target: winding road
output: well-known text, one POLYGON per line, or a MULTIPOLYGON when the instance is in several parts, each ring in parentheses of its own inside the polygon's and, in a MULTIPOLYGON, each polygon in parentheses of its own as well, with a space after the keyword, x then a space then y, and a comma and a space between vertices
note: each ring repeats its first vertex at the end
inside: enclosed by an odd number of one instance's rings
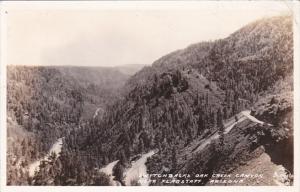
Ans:
POLYGON ((93 120, 94 119, 98 116, 100 109, 102 114, 104 110, 100 107, 98 108, 97 108, 93 116, 93 120))
MULTIPOLYGON (((145 164, 148 158, 155 154, 155 151, 153 150, 143 155, 136 161, 134 163, 133 161, 131 167, 125 170, 124 175, 125 186, 130 186, 132 181, 134 180, 138 182, 138 184, 144 186, 148 186, 150 182, 147 177, 147 168, 145 164)), ((102 172, 106 174, 110 177, 111 184, 114 186, 119 186, 120 184, 120 182, 114 180, 114 176, 112 176, 113 169, 116 164, 117 164, 119 160, 117 160, 110 163, 103 168, 100 169, 100 172, 102 172)))
POLYGON ((63 138, 59 138, 52 146, 51 148, 45 157, 38 160, 32 163, 28 166, 29 176, 32 177, 34 176, 35 171, 38 171, 39 170, 39 166, 42 160, 47 160, 49 156, 53 153, 55 153, 57 156, 58 157, 62 147, 63 142, 63 138))
MULTIPOLYGON (((139 185, 141 185, 148 186, 150 182, 148 178, 147 177, 147 168, 145 164, 148 158, 155 154, 154 150, 142 155, 137 161, 133 162, 132 163, 131 167, 125 170, 124 175, 124 179, 126 186, 130 186, 132 181, 137 181, 139 185)), ((227 120, 224 124, 225 128, 224 134, 228 133, 233 129, 235 125, 247 119, 251 120, 253 122, 261 124, 265 123, 255 118, 254 116, 250 115, 251 111, 249 110, 245 110, 227 120)), ((196 149, 191 152, 193 153, 198 152, 202 150, 209 144, 214 140, 219 138, 220 136, 218 132, 217 132, 213 134, 213 135, 206 139, 201 140, 199 145, 196 149)), ((106 166, 104 168, 100 169, 100 171, 105 173, 110 176, 111 184, 114 185, 119 185, 121 184, 117 181, 113 180, 112 171, 114 167, 118 162, 118 160, 117 160, 110 163, 106 166)), ((95 115, 98 113, 96 110, 95 115)))
POLYGON ((115 160, 117 161, 114 161, 110 163, 103 168, 100 169, 100 172, 102 172, 106 174, 110 177, 110 181, 111 185, 116 186, 120 185, 120 183, 119 182, 114 180, 113 171, 114 166, 118 163, 119 160, 115 160))
MULTIPOLYGON (((245 110, 236 115, 236 116, 238 119, 236 122, 235 117, 232 117, 224 124, 225 128, 224 134, 226 134, 230 132, 230 131, 236 124, 241 122, 247 119, 251 120, 252 121, 260 124, 264 124, 265 123, 255 118, 254 116, 250 115, 251 111, 249 110, 245 110)), ((194 152, 198 152, 202 150, 209 144, 214 140, 219 138, 220 136, 218 132, 217 132, 208 138, 203 140, 201 144, 194 150, 192 151, 194 152)), ((270 125, 272 124, 267 124, 270 125)))
POLYGON ((129 169, 125 171, 125 183, 128 187, 129 186, 131 185, 131 181, 136 180, 137 180, 139 184, 144 186, 148 186, 150 182, 147 177, 147 168, 145 164, 148 158, 155 154, 154 150, 142 155, 141 158, 136 161, 132 163, 132 165, 129 169))

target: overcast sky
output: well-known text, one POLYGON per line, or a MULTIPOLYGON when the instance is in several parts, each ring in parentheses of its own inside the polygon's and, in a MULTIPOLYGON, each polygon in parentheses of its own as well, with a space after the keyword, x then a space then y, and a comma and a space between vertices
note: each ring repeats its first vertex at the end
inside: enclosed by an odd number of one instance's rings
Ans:
POLYGON ((184 48, 189 45, 197 42, 213 40, 226 37, 243 26, 257 19, 262 17, 281 14, 289 11, 289 7, 283 2, 273 3, 275 2, 263 3, 252 2, 237 5, 237 3, 217 4, 201 4, 183 8, 169 6, 169 8, 154 8, 148 9, 140 8, 122 9, 118 8, 106 9, 39 9, 30 10, 22 9, 10 9, 8 13, 8 36, 7 40, 8 50, 8 63, 16 65, 76 65, 111 66, 129 64, 151 64, 157 59, 166 54, 175 50, 184 48))

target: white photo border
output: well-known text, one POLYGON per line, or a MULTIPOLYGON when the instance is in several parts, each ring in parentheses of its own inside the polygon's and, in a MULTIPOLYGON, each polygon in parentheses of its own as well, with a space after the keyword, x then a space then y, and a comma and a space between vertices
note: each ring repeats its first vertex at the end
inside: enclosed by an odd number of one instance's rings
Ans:
POLYGON ((299 132, 300 118, 300 75, 299 40, 299 28, 300 24, 299 15, 300 6, 299 1, 200 1, 144 1, 140 2, 136 1, 65 1, 61 2, 57 1, 52 2, 50 1, 19 1, 9 2, 0 2, 0 90, 0 119, 1 135, 0 139, 1 143, 1 164, 0 191, 12 191, 17 192, 30 191, 34 192, 45 191, 57 191, 68 192, 71 190, 74 192, 88 191, 93 192, 106 191, 104 192, 115 191, 126 191, 130 192, 141 191, 162 191, 166 192, 187 191, 195 192, 202 191, 216 192, 233 191, 242 191, 271 192, 275 191, 292 192, 300 192, 299 184, 300 180, 299 173, 300 173, 299 166, 300 159, 299 158, 299 139, 300 134, 299 132), (137 187, 119 187, 107 186, 103 187, 65 186, 7 186, 6 183, 6 99, 6 77, 7 55, 7 18, 10 10, 38 10, 42 9, 79 10, 85 9, 90 10, 113 9, 119 10, 126 9, 176 9, 180 10, 185 9, 213 9, 238 7, 249 6, 259 6, 263 5, 267 9, 279 3, 284 3, 289 6, 294 18, 294 185, 285 187, 277 186, 253 186, 249 187, 241 186, 178 186, 167 187, 165 186, 137 187))

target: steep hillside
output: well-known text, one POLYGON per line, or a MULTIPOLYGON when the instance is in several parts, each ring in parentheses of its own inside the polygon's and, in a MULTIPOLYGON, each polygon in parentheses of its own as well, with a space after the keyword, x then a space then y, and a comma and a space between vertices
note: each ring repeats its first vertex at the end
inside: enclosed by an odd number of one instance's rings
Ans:
POLYGON ((96 121, 102 118, 98 109, 103 108, 110 102, 117 98, 119 94, 118 90, 124 83, 128 77, 115 69, 105 68, 63 67, 36 67, 14 66, 7 66, 7 133, 8 149, 7 153, 8 159, 8 184, 23 184, 27 182, 26 170, 22 169, 43 156, 47 153, 51 146, 57 139, 68 135, 71 131, 90 119, 96 121))
POLYGON ((113 103, 120 95, 119 91, 129 77, 129 75, 122 73, 118 68, 104 67, 82 67, 78 66, 76 67, 72 66, 70 67, 65 66, 61 67, 55 67, 55 69, 59 71, 61 75, 70 80, 79 87, 82 93, 84 101, 82 118, 86 119, 90 118, 94 116, 97 110, 104 110, 105 106, 110 103, 113 103))
POLYGON ((7 152, 8 184, 16 184, 22 182, 22 177, 26 177, 24 172, 17 170, 21 167, 25 167, 31 162, 43 156, 57 138, 62 136, 70 127, 78 125, 82 111, 82 107, 83 103, 82 96, 77 87, 59 74, 57 70, 43 67, 23 67, 9 66, 7 69, 7 132, 8 136, 7 138, 8 148, 7 152))
MULTIPOLYGON (((176 130, 178 124, 182 129, 201 130, 196 133, 192 131, 192 139, 183 139, 180 134, 172 131, 157 140, 164 141, 164 147, 156 158, 155 163, 148 166, 150 173, 159 173, 166 168, 171 173, 176 173, 181 166, 179 162, 174 161, 186 148, 192 140, 202 139, 219 129, 222 133, 222 119, 226 119, 245 109, 259 110, 256 106, 261 102, 268 104, 264 97, 275 97, 288 94, 292 95, 292 83, 291 79, 293 70, 293 45, 292 18, 288 16, 281 16, 257 21, 248 25, 225 39, 213 42, 196 44, 163 57, 154 63, 152 68, 146 68, 129 80, 129 96, 138 95, 135 104, 142 100, 150 107, 152 100, 159 100, 161 96, 170 94, 170 98, 175 98, 188 92, 188 99, 192 100, 198 96, 203 97, 207 94, 206 108, 202 106, 204 102, 196 102, 191 106, 184 108, 181 112, 183 118, 185 113, 191 121, 199 123, 185 123, 189 120, 172 118, 171 122, 177 122, 158 129, 162 132, 166 129, 176 130), (163 88, 156 90, 157 77, 161 77, 166 73, 173 73, 169 71, 186 74, 187 89, 182 92, 178 91, 177 82, 170 78, 169 83, 159 85, 163 88), (215 123, 209 124, 203 121, 209 119, 209 114, 216 114, 215 123), (204 78, 206 81, 192 77, 195 73, 204 78), (193 89, 195 81, 200 83, 195 86, 199 89, 193 89), (198 107, 202 110, 189 111, 198 107), (201 87, 207 88, 208 94, 201 87), (175 134, 173 138, 168 137, 175 134), (179 141, 184 142, 182 146, 179 141)), ((276 102, 283 108, 281 112, 274 107, 277 112, 273 113, 269 110, 264 116, 270 119, 254 113, 256 117, 274 126, 264 125, 262 136, 258 132, 240 133, 236 135, 228 134, 229 143, 226 145, 226 136, 220 140, 215 141, 225 144, 225 148, 217 149, 216 153, 204 152, 207 157, 202 157, 197 154, 191 159, 187 159, 181 163, 188 165, 195 159, 202 161, 202 165, 195 169, 195 164, 191 164, 190 169, 185 169, 180 173, 190 173, 195 171, 211 173, 230 172, 243 161, 248 161, 256 156, 251 152, 262 144, 274 162, 274 157, 286 156, 285 160, 277 160, 276 163, 284 165, 291 173, 293 168, 292 125, 292 100, 289 96, 286 100, 276 102), (275 123, 276 119, 287 119, 286 121, 280 120, 285 126, 275 123), (239 142, 242 148, 231 148, 239 142), (281 146, 274 153, 274 145, 281 146), (214 157, 218 152, 220 157, 214 157)), ((257 125, 248 125, 243 122, 241 129, 247 132, 257 125)), ((155 124, 155 120, 146 117, 146 123, 155 124)), ((163 109, 161 113, 167 115, 173 113, 163 109)), ((154 110, 149 109, 148 114, 158 114, 154 110)), ((164 101, 158 104, 159 108, 169 101, 164 101)), ((154 148, 162 148, 157 143, 154 148)), ((126 97, 127 101, 131 101, 131 97, 126 97)), ((202 185, 209 180, 199 183, 202 185)), ((130 119, 127 115, 126 119, 130 119)))

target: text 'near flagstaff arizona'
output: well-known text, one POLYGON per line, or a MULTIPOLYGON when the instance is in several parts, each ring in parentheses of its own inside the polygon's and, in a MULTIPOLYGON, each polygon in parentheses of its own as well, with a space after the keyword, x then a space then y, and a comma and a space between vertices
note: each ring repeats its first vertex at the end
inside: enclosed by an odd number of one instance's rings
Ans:
POLYGON ((265 185, 270 186, 293 185, 294 165, 293 158, 293 16, 285 14, 276 16, 264 17, 248 23, 225 38, 192 44, 186 48, 174 46, 175 51, 159 58, 150 65, 141 65, 137 64, 112 66, 91 66, 84 62, 81 66, 61 65, 7 65, 7 185, 104 186, 112 185, 121 186, 143 185, 152 186, 184 186, 189 185, 198 186, 265 185))

